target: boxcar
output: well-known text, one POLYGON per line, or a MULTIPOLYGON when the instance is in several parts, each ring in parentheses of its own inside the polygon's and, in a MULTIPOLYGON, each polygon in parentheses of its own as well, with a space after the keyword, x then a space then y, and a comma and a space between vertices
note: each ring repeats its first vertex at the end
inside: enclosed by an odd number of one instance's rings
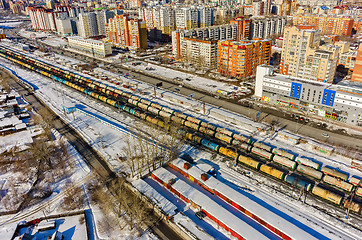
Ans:
POLYGON ((353 184, 354 186, 358 186, 362 187, 362 179, 354 177, 352 177, 349 179, 349 183, 353 184))

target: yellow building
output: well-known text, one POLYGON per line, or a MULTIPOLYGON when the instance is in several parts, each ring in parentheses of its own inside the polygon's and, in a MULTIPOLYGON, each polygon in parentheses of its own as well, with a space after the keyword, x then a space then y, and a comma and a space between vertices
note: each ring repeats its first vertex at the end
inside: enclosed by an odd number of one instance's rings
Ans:
POLYGON ((335 73, 339 56, 339 46, 330 45, 320 46, 320 30, 316 30, 314 26, 302 26, 302 25, 285 28, 283 39, 283 46, 282 50, 280 68, 279 72, 282 74, 318 81, 332 83, 334 78, 335 73))

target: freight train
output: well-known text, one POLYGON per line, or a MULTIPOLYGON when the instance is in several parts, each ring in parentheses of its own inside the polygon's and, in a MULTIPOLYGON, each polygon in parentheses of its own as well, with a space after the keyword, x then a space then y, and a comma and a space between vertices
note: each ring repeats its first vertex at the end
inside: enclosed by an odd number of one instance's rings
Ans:
POLYGON ((297 176, 288 173, 295 170, 299 173, 313 179, 321 180, 330 185, 349 192, 356 188, 356 195, 362 197, 362 186, 358 186, 357 179, 351 178, 349 184, 347 181, 348 176, 333 169, 322 167, 320 172, 320 165, 309 159, 302 157, 295 158, 294 154, 285 151, 281 149, 273 148, 261 142, 253 142, 251 137, 237 134, 229 130, 190 116, 140 97, 129 92, 111 87, 103 83, 71 72, 42 61, 16 52, 6 47, 0 46, 0 56, 55 80, 124 111, 144 120, 168 130, 175 124, 182 126, 194 132, 184 131, 186 138, 210 149, 233 159, 237 159, 237 161, 261 172, 286 182, 300 188, 303 187, 314 194, 335 204, 340 205, 342 197, 318 186, 314 181, 308 182, 297 176), (282 170, 262 161, 258 158, 247 157, 239 153, 239 150, 249 153, 272 162, 286 169, 282 170), (223 143, 221 145, 207 138, 212 138, 223 143))

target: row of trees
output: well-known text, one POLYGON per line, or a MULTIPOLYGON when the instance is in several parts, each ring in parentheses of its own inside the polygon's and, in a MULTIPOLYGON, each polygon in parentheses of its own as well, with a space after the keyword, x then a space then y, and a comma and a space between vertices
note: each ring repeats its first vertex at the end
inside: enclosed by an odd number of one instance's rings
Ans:
POLYGON ((178 131, 181 127, 173 125, 167 133, 163 132, 161 128, 156 128, 141 122, 142 126, 138 125, 131 131, 135 134, 132 136, 128 136, 125 140, 125 145, 122 150, 125 157, 124 158, 131 172, 131 177, 138 176, 140 177, 146 173, 148 173, 176 158, 178 155, 183 145, 183 141, 182 135, 180 135, 178 131), (140 129, 147 129, 145 131, 140 129))

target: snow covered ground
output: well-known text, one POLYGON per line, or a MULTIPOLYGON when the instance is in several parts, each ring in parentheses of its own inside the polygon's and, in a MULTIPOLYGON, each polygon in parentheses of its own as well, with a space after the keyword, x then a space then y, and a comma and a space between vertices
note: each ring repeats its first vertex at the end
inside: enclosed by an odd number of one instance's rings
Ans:
POLYGON ((131 68, 140 70, 144 71, 148 71, 148 73, 172 79, 179 78, 179 83, 188 86, 204 90, 205 91, 216 94, 218 90, 222 90, 228 92, 235 92, 234 85, 213 80, 206 78, 201 77, 168 68, 153 64, 144 62, 140 65, 133 66, 131 62, 122 64, 131 68), (154 70, 145 70, 150 67, 154 68, 154 70))

